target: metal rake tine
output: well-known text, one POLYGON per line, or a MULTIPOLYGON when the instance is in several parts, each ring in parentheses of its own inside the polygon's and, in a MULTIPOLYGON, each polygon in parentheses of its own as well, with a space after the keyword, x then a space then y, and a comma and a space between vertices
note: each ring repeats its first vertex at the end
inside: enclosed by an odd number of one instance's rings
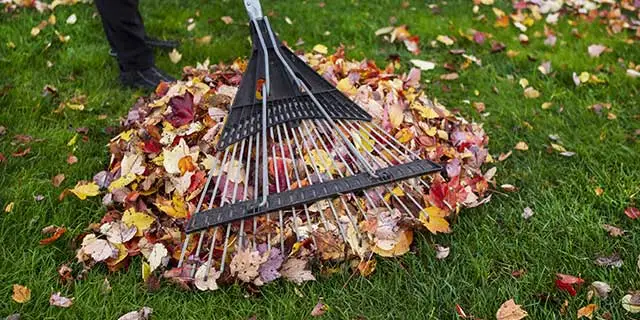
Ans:
MULTIPOLYGON (((392 197, 398 201, 398 202, 408 214, 415 218, 415 214, 408 209, 408 208, 402 200, 389 188, 388 184, 383 185, 383 186, 391 196, 392 197)), ((378 164, 378 166, 382 167, 386 166, 382 163, 380 163, 378 159, 369 151, 366 148, 361 142, 356 141, 356 142, 366 153, 372 160, 378 164)), ((351 132, 350 130, 341 123, 341 127, 349 132, 351 132)), ((422 206, 416 203, 416 205, 420 208, 422 208, 422 206)))
MULTIPOLYGON (((251 161, 250 153, 252 140, 250 137, 249 144, 249 145, 247 149, 247 153, 245 171, 244 185, 243 196, 243 200, 247 200, 248 196, 247 194, 248 190, 248 183, 251 161)), ((245 219, 244 219, 240 221, 239 240, 240 249, 244 248, 244 229, 245 219)))
MULTIPOLYGON (((231 203, 235 203, 237 199, 238 183, 237 181, 239 176, 240 176, 241 170, 242 159, 244 154, 244 146, 246 140, 242 140, 240 148, 240 154, 237 161, 233 163, 237 169, 235 170, 234 179, 234 183, 233 192, 232 196, 231 203)), ((224 243, 223 252, 220 271, 221 273, 224 271, 226 260, 226 255, 228 251, 229 241, 232 223, 228 223, 224 243)), ((227 176, 227 182, 225 185, 225 194, 221 200, 221 204, 225 202, 225 197, 227 189, 227 184, 230 179, 227 176)))
MULTIPOLYGON (((376 146, 376 144, 372 144, 372 148, 381 156, 379 157, 372 156, 371 158, 380 166, 393 165, 386 157, 382 156, 382 154, 376 146), (386 163, 380 162, 385 161, 386 163)), ((409 212, 411 211, 408 209, 395 193, 393 193, 391 189, 386 185, 384 186, 387 190, 396 200, 400 202, 403 207, 409 212)), ((424 206, 418 203, 415 199, 410 193, 406 193, 407 197, 419 208, 423 208, 424 206)), ((396 183, 396 185, 400 186, 404 184, 413 189, 411 185, 403 181, 401 181, 396 183)), ((350 127, 354 130, 356 129, 350 123, 350 127)), ((415 217, 415 214, 411 213, 412 216, 415 217)), ((383 143, 383 148, 387 149, 386 148, 383 143)), ((396 158, 397 161, 400 161, 400 159, 396 158)))
MULTIPOLYGON (((273 133, 273 127, 269 128, 270 134, 272 141, 272 155, 274 167, 274 171, 276 188, 276 192, 281 192, 280 184, 279 177, 279 171, 277 168, 277 161, 276 152, 275 139, 273 133)), ((284 253, 284 229, 283 212, 281 209, 278 213, 279 215, 279 219, 281 230, 280 239, 281 249, 284 253)), ((293 218, 292 221, 294 228, 294 232, 297 241, 299 241, 297 220, 296 218, 297 216, 294 209, 292 207, 292 214, 293 218)))
MULTIPOLYGON (((326 200, 329 204, 332 214, 336 220, 336 223, 341 235, 346 243, 348 238, 347 237, 339 218, 334 205, 331 200, 326 200)), ((305 129, 309 138, 309 139, 316 150, 321 150, 316 143, 314 137, 309 130, 307 126, 306 121, 302 121, 302 125, 305 129)), ((310 161, 311 160, 313 169, 317 171, 316 165, 313 160, 314 157, 310 154, 308 147, 307 149, 310 161)), ((332 160, 330 165, 333 166, 337 173, 341 171, 339 169, 332 160)), ((304 139, 304 136, 302 135, 302 131, 299 126, 297 129, 300 133, 302 138, 304 139)), ((324 144, 324 150, 327 154, 331 154, 324 144)), ((321 177, 318 173, 318 177, 321 183, 323 182, 321 177)), ((334 179, 333 178, 330 173, 329 175, 330 179, 334 179)), ((348 210, 347 206, 345 204, 345 209, 348 210)), ((317 139, 319 137, 316 135, 317 139)), ((325 224, 326 227, 326 221, 325 224)))

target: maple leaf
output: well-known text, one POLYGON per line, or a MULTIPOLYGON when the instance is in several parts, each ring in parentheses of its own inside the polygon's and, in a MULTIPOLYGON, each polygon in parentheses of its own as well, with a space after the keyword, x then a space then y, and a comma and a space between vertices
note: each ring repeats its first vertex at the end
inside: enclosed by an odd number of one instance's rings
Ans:
POLYGON ((280 272, 284 278, 295 283, 299 285, 306 281, 314 281, 316 280, 310 270, 306 269, 307 261, 297 258, 288 258, 282 266, 280 272))
MULTIPOLYGON (((259 275, 260 283, 264 284, 265 283, 271 282, 281 277, 281 273, 277 270, 281 268, 284 260, 284 257, 279 248, 272 247, 268 254, 267 260, 262 264, 260 266, 258 270, 259 275)), ((267 251, 267 247, 264 243, 258 246, 258 250, 262 255, 267 251)))
POLYGON ((98 196, 99 192, 99 186, 94 182, 79 181, 74 188, 69 190, 71 192, 77 196, 80 200, 84 200, 88 197, 98 196))
POLYGON ((435 206, 431 206, 421 211, 419 219, 422 223, 428 230, 434 234, 441 233, 450 233, 451 231, 448 221, 444 218, 449 214, 445 211, 435 206))
POLYGON ((519 320, 524 318, 528 315, 526 311, 521 308, 521 306, 516 304, 512 298, 502 304, 498 310, 496 314, 497 320, 519 320))
POLYGON ((112 222, 106 223, 99 227, 101 233, 107 236, 108 241, 115 244, 119 244, 127 242, 133 238, 137 233, 137 228, 134 226, 128 226, 122 221, 112 222))
POLYGON ((143 236, 144 232, 153 224, 156 219, 154 217, 143 212, 136 211, 134 208, 128 208, 124 213, 122 217, 122 222, 129 226, 136 228, 136 236, 143 236))
POLYGON ((31 290, 25 286, 17 284, 13 284, 13 291, 12 298, 15 302, 20 303, 24 303, 28 302, 31 298, 31 290))
POLYGON ((255 278, 259 276, 259 272, 258 272, 260 265, 268 260, 268 256, 262 254, 258 251, 253 251, 248 248, 240 251, 232 258, 230 265, 230 272, 234 275, 240 280, 244 282, 252 282, 255 278))
POLYGON ((195 113, 193 101, 193 95, 188 91, 182 96, 178 96, 172 97, 169 101, 169 105, 171 108, 171 112, 166 118, 173 126, 177 128, 190 123, 194 120, 194 115, 195 113))
POLYGON ((209 268, 209 271, 207 275, 207 264, 203 264, 203 265, 199 267, 195 275, 194 284, 199 290, 204 291, 214 291, 218 289, 217 279, 219 279, 221 272, 217 271, 212 267, 209 268))
POLYGON ((180 174, 181 172, 179 163, 181 159, 188 156, 192 158, 191 161, 196 162, 198 157, 199 151, 196 147, 192 152, 184 139, 180 139, 179 143, 174 148, 170 150, 166 149, 163 150, 163 165, 166 171, 171 174, 180 174))
POLYGON ((164 263, 165 256, 166 258, 168 254, 168 252, 165 246, 161 243, 155 243, 151 252, 149 255, 148 260, 149 260, 150 272, 152 272, 164 263))

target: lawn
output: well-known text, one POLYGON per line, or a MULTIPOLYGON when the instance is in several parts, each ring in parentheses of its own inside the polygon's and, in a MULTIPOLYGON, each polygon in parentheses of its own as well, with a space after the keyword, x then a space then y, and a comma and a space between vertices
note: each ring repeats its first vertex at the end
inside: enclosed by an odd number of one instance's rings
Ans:
MULTIPOLYGON (((555 47, 544 46, 543 21, 537 21, 528 31, 529 45, 519 43, 517 28, 495 28, 490 6, 481 7, 488 20, 473 20, 472 1, 437 2, 439 10, 432 10, 427 3, 411 0, 407 8, 399 1, 326 1, 322 8, 317 0, 300 2, 264 1, 263 6, 282 39, 293 45, 300 37, 305 43, 295 48, 308 50, 320 43, 332 49, 343 43, 351 59, 371 58, 383 66, 389 55, 398 54, 406 72, 414 56, 400 44, 391 44, 374 35, 375 30, 388 25, 391 16, 420 37, 422 53, 416 58, 437 62, 436 69, 422 73, 428 95, 471 120, 484 123, 493 157, 511 150, 520 140, 529 144, 529 151, 515 151, 507 160, 497 163, 499 184, 513 184, 518 192, 504 192, 498 187, 491 202, 479 208, 464 210, 450 235, 419 235, 415 251, 398 259, 378 259, 378 270, 369 278, 353 277, 348 269, 299 287, 282 281, 266 286, 255 295, 236 285, 212 293, 184 292, 166 283, 158 292, 147 293, 140 280, 140 261, 135 259, 127 272, 110 273, 103 267, 93 269, 84 280, 65 286, 58 282, 57 267, 73 258, 72 239, 105 213, 98 198, 83 202, 72 196, 58 202, 59 193, 82 179, 89 179, 109 163, 106 144, 114 135, 113 129, 138 97, 145 93, 121 88, 117 82, 117 63, 108 56, 108 48, 95 8, 85 4, 55 8, 57 24, 32 37, 29 31, 51 14, 28 10, 0 15, 0 124, 7 132, 0 136, 0 150, 8 159, 0 164, 0 208, 14 201, 13 211, 0 213, 0 318, 18 312, 26 319, 114 319, 127 312, 146 306, 153 308, 153 319, 217 318, 306 319, 321 295, 330 308, 324 319, 456 319, 455 304, 477 317, 491 320, 502 303, 512 297, 528 311, 531 319, 576 318, 576 310, 588 304, 584 287, 573 297, 553 286, 556 272, 581 276, 586 282, 605 281, 614 288, 607 300, 596 299, 598 316, 610 311, 614 319, 635 319, 619 303, 628 290, 640 290, 640 224, 624 215, 625 207, 640 204, 640 144, 637 131, 640 127, 640 80, 625 75, 627 62, 640 63, 638 39, 629 44, 630 32, 610 36, 601 24, 561 18, 556 27, 558 42, 555 47), (461 57, 451 55, 443 44, 434 49, 430 44, 439 35, 455 36, 459 41, 451 48, 463 48, 483 61, 459 72, 459 80, 444 82, 439 79, 445 62, 460 62, 461 57), (488 41, 483 46, 461 39, 458 31, 470 28, 486 32, 520 54, 510 59, 505 52, 492 53, 488 41), (69 232, 51 246, 39 246, 41 228, 51 224, 68 226, 69 232), (11 300, 12 284, 24 284, 32 290, 32 300, 22 305, 11 300), (76 95, 87 95, 86 109, 55 111, 60 103, 76 95), (48 297, 56 291, 76 298, 69 310, 49 306, 48 297), (594 257, 619 253, 624 263, 619 269, 595 266, 594 257), (30 153, 23 157, 10 156, 23 147, 12 143, 14 135, 33 135, 30 153), (607 83, 574 85, 572 72, 596 74, 607 83), (577 154, 566 158, 549 149, 551 135, 559 136, 563 146, 577 154), (526 99, 518 82, 523 77, 542 94, 538 99, 526 99), (594 59, 587 54, 587 47, 597 42, 613 50, 594 59), (443 261, 435 260, 434 242, 452 247, 450 256, 443 261), (608 223, 628 231, 623 237, 611 238, 601 226, 608 223), (88 140, 68 146, 77 128, 88 127, 88 140), (602 117, 587 107, 597 103, 611 103, 602 117), (544 76, 537 68, 544 61, 551 61, 553 73, 544 76), (54 187, 50 179, 61 172, 67 176, 61 187, 54 187), (42 95, 45 84, 58 88, 58 96, 42 95), (482 114, 467 102, 484 102, 487 110, 482 114), (521 217, 524 207, 531 207, 535 213, 528 221, 521 217), (71 37, 65 44, 58 41, 53 29, 71 37), (73 12, 79 19, 74 25, 64 23, 73 12), (105 277, 113 289, 105 295, 102 290, 105 277), (72 152, 79 161, 70 166, 66 159, 72 152), (565 316, 559 311, 565 299, 569 302, 565 316), (526 272, 518 278, 511 274, 518 269, 526 272), (552 102, 550 109, 542 109, 543 102, 552 102), (571 35, 574 28, 583 38, 571 35)), ((241 1, 149 1, 140 4, 150 35, 181 40, 181 62, 172 65, 166 53, 157 52, 157 65, 178 76, 182 67, 210 58, 213 63, 248 55, 250 47, 245 13, 241 1), (211 44, 197 45, 194 38, 212 35, 211 44), (187 19, 195 18, 196 28, 187 32, 187 19), (236 22, 228 25, 219 19, 230 15, 236 22)), ((510 13, 511 2, 497 5, 510 13)))

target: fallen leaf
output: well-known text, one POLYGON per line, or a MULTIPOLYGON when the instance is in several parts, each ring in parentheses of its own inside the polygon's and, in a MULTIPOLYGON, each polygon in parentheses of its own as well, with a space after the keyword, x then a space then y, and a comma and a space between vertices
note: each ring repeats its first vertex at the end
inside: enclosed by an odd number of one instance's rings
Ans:
POLYGON ((436 253, 435 257, 439 260, 442 260, 448 257, 450 253, 450 249, 449 247, 445 247, 438 244, 436 244, 435 247, 436 253))
POLYGON ((636 291, 635 293, 626 295, 621 299, 621 303, 624 309, 629 312, 632 313, 640 313, 640 293, 636 291))
POLYGON ((198 38, 195 39, 195 43, 199 45, 205 45, 210 44, 212 40, 212 36, 211 35, 208 35, 198 38))
POLYGON ((72 155, 69 155, 66 161, 69 165, 72 165, 78 162, 78 158, 75 156, 71 154, 72 155))
POLYGON ((307 261, 301 259, 295 258, 288 258, 283 265, 280 272, 284 278, 295 283, 299 285, 306 281, 314 281, 316 280, 310 270, 306 269, 307 261))
POLYGON ((596 195, 597 196, 601 196, 604 192, 604 190, 600 187, 596 187, 594 190, 594 192, 596 195))
POLYGON ((70 299, 61 295, 61 292, 57 292, 52 294, 49 300, 50 305, 59 307, 66 308, 70 307, 73 303, 73 298, 70 299))
POLYGON ((593 44, 595 45, 590 45, 588 48, 588 54, 592 57, 599 57, 603 51, 604 52, 607 48, 607 47, 603 45, 599 44, 593 44))
POLYGON ((632 78, 639 78, 640 76, 640 71, 638 71, 631 69, 627 69, 626 71, 626 75, 632 78))
POLYGON ((136 227, 136 236, 143 236, 145 231, 150 228, 150 226, 154 223, 156 219, 154 217, 143 212, 136 211, 134 208, 128 208, 124 213, 122 217, 122 222, 129 226, 136 227))
POLYGON ((225 16, 221 17, 221 19, 224 23, 228 25, 233 23, 234 19, 229 16, 225 16))
POLYGON ((522 218, 524 218, 526 220, 533 216, 534 214, 533 210, 529 207, 525 207, 522 214, 522 218))
POLYGON ((428 230, 434 234, 441 233, 450 233, 451 231, 448 221, 444 218, 447 214, 445 211, 435 206, 431 206, 421 211, 419 219, 422 223, 428 230))
POLYGON ((137 233, 137 228, 134 226, 128 226, 122 221, 114 221, 103 224, 100 228, 101 233, 107 236, 107 240, 112 243, 116 244, 120 244, 125 243, 132 239, 137 233))
POLYGON ((153 311, 153 309, 148 307, 143 307, 143 308, 137 311, 132 311, 123 315, 123 316, 119 317, 118 320, 148 320, 153 311))
POLYGON ((532 87, 526 87, 524 91, 524 96, 529 99, 534 99, 539 97, 540 96, 540 92, 532 87))
POLYGON ((518 190, 519 189, 515 186, 511 184, 503 184, 499 186, 505 191, 508 192, 514 192, 518 190))
POLYGON ((199 290, 204 291, 214 291, 218 289, 217 280, 220 276, 222 272, 216 271, 214 267, 210 267, 207 275, 207 264, 203 264, 203 265, 199 267, 195 275, 194 284, 199 290))
MULTIPOLYGON (((82 247, 83 251, 88 254, 96 261, 103 261, 107 259, 112 257, 117 256, 117 249, 106 240, 102 239, 96 239, 94 235, 93 239, 88 240, 87 244, 82 247)), ((85 239, 88 237, 86 235, 85 239)))
POLYGON ((59 187, 61 184, 65 179, 65 175, 61 173, 62 174, 58 174, 52 178, 52 183, 54 187, 59 187))
POLYGON ((357 267, 359 272, 360 272, 361 276, 366 277, 372 274, 375 270, 377 265, 377 261, 374 259, 370 259, 372 260, 362 260, 359 262, 357 267))
POLYGON ((583 317, 585 317, 589 319, 592 319, 594 310, 597 310, 597 305, 593 304, 590 304, 586 306, 581 308, 577 311, 577 318, 579 319, 583 317))
POLYGON ((458 79, 459 77, 458 73, 457 73, 453 72, 455 73, 450 73, 441 75, 440 78, 440 79, 449 81, 458 79))
POLYGON ((50 244, 54 242, 62 236, 67 230, 65 227, 55 227, 49 232, 45 232, 48 233, 53 233, 53 235, 48 238, 40 240, 39 244, 42 245, 46 245, 50 244))
POLYGON ((624 235, 625 233, 625 231, 617 227, 611 225, 605 224, 603 224, 602 227, 608 232, 610 236, 614 237, 618 237, 624 235))
POLYGON ((324 45, 320 44, 316 44, 313 48, 312 50, 315 52, 322 54, 327 54, 328 52, 328 48, 324 45))
POLYGON ((419 68, 420 70, 425 71, 433 70, 435 68, 436 64, 432 62, 423 60, 415 59, 411 59, 410 62, 415 66, 419 68))
POLYGON ((24 303, 28 302, 31 298, 31 290, 25 286, 17 284, 13 284, 13 291, 12 298, 15 302, 20 303, 24 303))
POLYGON ((99 186, 94 182, 79 181, 74 188, 69 190, 71 192, 76 195, 79 199, 84 200, 88 197, 98 196, 99 192, 99 186))
POLYGON ((150 267, 150 272, 152 272, 162 265, 165 258, 168 254, 168 252, 165 246, 161 243, 155 243, 151 252, 148 258, 149 263, 150 267))
POLYGON ((446 46, 450 46, 453 45, 454 41, 449 37, 445 35, 438 35, 436 39, 438 41, 446 45, 446 46))
POLYGON ((624 212, 627 217, 634 220, 640 218, 640 210, 635 207, 627 207, 624 212))
POLYGON ((619 254, 615 253, 609 256, 600 256, 595 259, 594 263, 599 266, 620 268, 623 264, 623 262, 619 254))
POLYGON ((496 314, 497 320, 519 320, 524 318, 528 315, 526 311, 522 309, 520 305, 515 304, 514 300, 510 299, 502 304, 498 310, 496 314))
POLYGON ((77 22, 77 18, 76 14, 71 14, 66 20, 66 24, 75 24, 77 22))
POLYGON ((28 147, 27 148, 20 150, 17 151, 13 153, 12 154, 13 157, 23 157, 28 154, 30 153, 31 149, 32 148, 28 147))
POLYGON ((182 58, 182 54, 179 52, 174 48, 168 55, 170 60, 173 64, 177 64, 182 58))
POLYGON ((5 206, 4 211, 6 213, 11 213, 13 211, 15 204, 14 202, 11 202, 9 203, 5 206))
POLYGON ((529 150, 529 147, 527 143, 523 141, 520 141, 515 145, 514 149, 521 151, 525 151, 529 150))
POLYGON ((561 290, 567 291, 571 296, 575 296, 577 293, 576 289, 585 281, 583 279, 570 275, 557 273, 556 276, 557 278, 555 282, 557 288, 561 290))
POLYGON ((316 317, 321 316, 329 309, 328 307, 324 302, 322 297, 319 297, 319 299, 317 303, 314 307, 311 312, 311 316, 316 317))
POLYGON ((600 298, 605 299, 609 296, 608 295, 612 290, 612 289, 609 284, 599 281, 595 281, 591 284, 591 288, 593 289, 594 294, 600 298))

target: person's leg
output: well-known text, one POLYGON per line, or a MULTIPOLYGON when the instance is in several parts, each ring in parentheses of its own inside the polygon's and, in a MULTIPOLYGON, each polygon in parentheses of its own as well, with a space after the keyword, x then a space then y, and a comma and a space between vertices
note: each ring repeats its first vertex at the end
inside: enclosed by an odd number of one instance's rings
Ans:
POLYGON ((138 0, 96 0, 96 5, 100 14, 107 39, 117 55, 119 64, 122 71, 143 70, 154 66, 154 60, 152 50, 146 45, 144 25, 138 9, 138 0))
POLYGON ((120 81, 126 86, 153 89, 162 81, 170 82, 176 80, 155 67, 153 54, 151 48, 145 43, 146 36, 143 22, 138 9, 138 0, 96 0, 96 5, 101 16, 105 33, 111 47, 116 53, 120 70, 120 81))

